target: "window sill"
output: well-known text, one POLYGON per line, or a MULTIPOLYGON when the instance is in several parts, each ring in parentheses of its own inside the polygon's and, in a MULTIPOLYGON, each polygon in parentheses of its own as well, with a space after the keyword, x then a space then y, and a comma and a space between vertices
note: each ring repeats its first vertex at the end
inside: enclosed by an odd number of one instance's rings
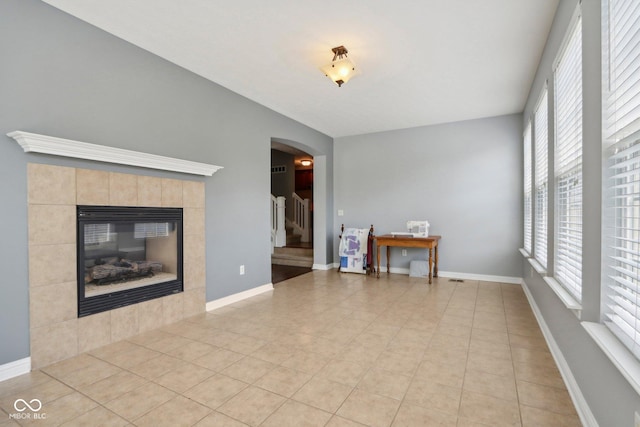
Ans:
POLYGON ((621 373, 638 394, 640 395, 640 362, 631 353, 615 336, 606 326, 598 323, 590 322, 581 322, 582 326, 621 373))
POLYGON ((537 273, 543 276, 546 276, 547 272, 547 271, 538 261, 533 258, 529 258, 528 260, 529 262, 533 267, 537 273))
POLYGON ((530 258, 530 254, 523 248, 519 248, 519 250, 523 257, 528 258, 530 258))
POLYGON ((580 312, 582 308, 581 304, 552 277, 544 277, 543 279, 556 294, 567 308, 575 311, 579 319, 580 316, 580 312))

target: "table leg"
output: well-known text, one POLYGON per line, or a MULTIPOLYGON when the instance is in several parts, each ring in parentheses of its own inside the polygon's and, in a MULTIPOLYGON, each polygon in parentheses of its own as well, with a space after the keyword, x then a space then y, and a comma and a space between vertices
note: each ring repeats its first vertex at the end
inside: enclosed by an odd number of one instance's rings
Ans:
POLYGON ((435 249, 435 260, 434 269, 434 273, 433 277, 438 277, 438 247, 436 244, 435 249))
POLYGON ((378 246, 376 247, 377 261, 377 278, 381 277, 380 276, 380 246, 378 246))
POLYGON ((387 258, 387 274, 391 273, 390 272, 390 248, 391 247, 387 246, 387 254, 386 252, 387 258))
POLYGON ((429 284, 433 283, 432 282, 432 264, 433 260, 432 255, 432 248, 429 248, 429 284))

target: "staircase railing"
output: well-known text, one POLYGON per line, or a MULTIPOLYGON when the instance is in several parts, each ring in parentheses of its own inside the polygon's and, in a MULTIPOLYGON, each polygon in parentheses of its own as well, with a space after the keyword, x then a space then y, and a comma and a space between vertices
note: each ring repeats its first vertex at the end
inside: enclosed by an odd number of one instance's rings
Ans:
POLYGON ((301 242, 310 242, 311 233, 310 214, 310 199, 303 199, 294 192, 292 195, 293 205, 293 219, 292 224, 294 229, 294 233, 301 235, 301 242))
POLYGON ((285 210, 285 197, 281 196, 276 197, 271 194, 271 246, 273 254, 274 247, 282 247, 286 246, 285 210))

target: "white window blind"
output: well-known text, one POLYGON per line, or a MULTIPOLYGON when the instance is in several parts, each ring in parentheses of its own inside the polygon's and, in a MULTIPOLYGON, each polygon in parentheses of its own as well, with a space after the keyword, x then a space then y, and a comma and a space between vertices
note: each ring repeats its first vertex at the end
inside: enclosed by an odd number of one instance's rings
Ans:
POLYGON ((582 287, 582 53, 581 20, 579 16, 570 32, 565 48, 560 56, 554 71, 556 128, 555 149, 555 183, 556 205, 555 217, 556 227, 556 238, 554 256, 555 265, 554 278, 579 301, 581 301, 582 287))
POLYGON ((112 228, 113 230, 112 224, 108 223, 92 223, 84 225, 84 245, 97 245, 101 243, 105 243, 113 240, 113 235, 112 228))
POLYGON ((524 248, 527 253, 532 254, 532 167, 531 144, 531 123, 529 122, 524 133, 524 190, 524 248))
POLYGON ((534 257, 545 269, 547 266, 547 233, 548 179, 548 119, 547 92, 545 88, 544 93, 536 110, 534 115, 535 131, 534 135, 535 143, 535 198, 534 253, 534 257))
POLYGON ((603 235, 605 246, 603 257, 605 270, 604 279, 603 321, 636 356, 640 357, 640 136, 640 3, 636 0, 609 0, 605 6, 603 16, 603 52, 604 64, 603 105, 604 109, 603 132, 606 160, 606 166, 604 174, 605 224, 603 235))
POLYGON ((165 237, 169 235, 169 223, 165 222, 166 223, 134 223, 134 238, 138 239, 151 238, 161 237, 165 237))

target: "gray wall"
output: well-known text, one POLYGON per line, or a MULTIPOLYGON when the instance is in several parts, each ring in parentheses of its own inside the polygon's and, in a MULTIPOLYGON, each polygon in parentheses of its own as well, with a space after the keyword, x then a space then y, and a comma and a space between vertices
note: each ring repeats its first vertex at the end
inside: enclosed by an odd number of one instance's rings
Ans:
MULTIPOLYGON (((542 316, 570 369, 590 409, 600 426, 633 426, 634 411, 640 410, 640 397, 618 371, 582 327, 577 316, 565 306, 525 259, 521 263, 523 277, 542 316)), ((601 169, 602 165, 601 126, 601 67, 600 2, 593 0, 582 0, 583 37, 583 261, 583 309, 580 319, 598 323, 600 303, 601 229, 601 169)), ((549 37, 524 111, 524 124, 531 115, 547 80, 549 84, 550 100, 553 101, 553 63, 558 54, 578 1, 574 0, 562 0, 559 5, 549 37)), ((553 222, 550 222, 549 257, 552 261, 553 239, 553 222)), ((553 182, 553 167, 551 162, 549 182, 553 182)), ((549 275, 553 275, 553 263, 549 263, 549 275)), ((549 117, 552 118, 553 105, 551 101, 549 117)), ((553 124, 550 119, 550 130, 553 137, 553 124)), ((550 209, 550 219, 553 220, 553 209, 550 209)), ((550 139, 551 154, 554 139, 550 139)))
MULTIPOLYGON (((333 218, 337 228, 342 222, 348 227, 366 228, 372 223, 379 234, 405 230, 407 220, 428 220, 431 226, 429 234, 442 236, 439 248, 440 260, 439 269, 446 272, 515 277, 521 277, 520 262, 516 251, 521 243, 521 182, 522 133, 521 114, 340 138, 335 141, 335 174, 334 195, 335 211, 344 210, 344 216, 333 218)), ((399 249, 393 248, 391 256, 391 268, 408 268, 411 259, 425 259, 424 251, 410 249, 407 257, 401 257, 399 249)), ((384 252, 381 262, 386 265, 384 252)), ((333 247, 337 254, 337 240, 333 247)))
MULTIPOLYGON (((318 233, 333 238, 332 176, 333 142, 331 138, 274 112, 36 0, 3 0, 0 4, 0 53, 3 60, 0 70, 0 198, 3 204, 0 225, 0 333, 0 365, 29 356, 26 169, 27 161, 189 179, 194 177, 89 162, 68 160, 44 155, 24 154, 16 142, 5 136, 8 131, 20 130, 225 166, 211 178, 199 178, 206 182, 207 301, 270 283, 270 146, 272 137, 291 142, 299 148, 323 159, 316 176, 324 190, 316 201, 316 224, 318 233), (246 265, 246 275, 239 276, 240 264, 246 265)), ((315 255, 317 263, 326 264, 332 261, 326 242, 320 241, 315 255)))

